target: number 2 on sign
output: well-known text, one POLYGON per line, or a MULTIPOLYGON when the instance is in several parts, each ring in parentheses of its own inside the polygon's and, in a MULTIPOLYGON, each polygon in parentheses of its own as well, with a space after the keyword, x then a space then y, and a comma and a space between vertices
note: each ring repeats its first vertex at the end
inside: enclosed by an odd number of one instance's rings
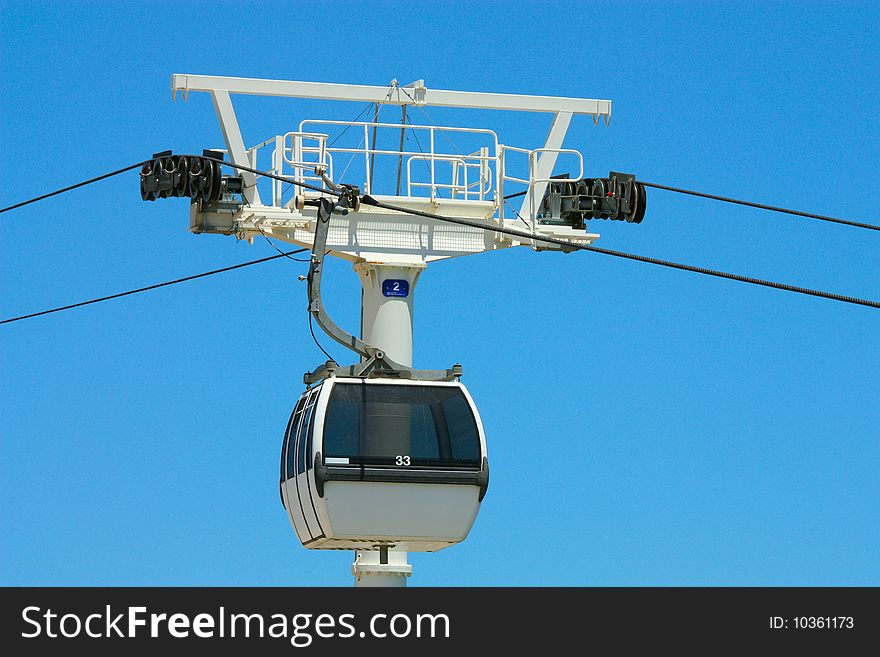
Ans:
POLYGON ((411 466, 411 457, 408 455, 397 455, 395 462, 397 466, 411 466))

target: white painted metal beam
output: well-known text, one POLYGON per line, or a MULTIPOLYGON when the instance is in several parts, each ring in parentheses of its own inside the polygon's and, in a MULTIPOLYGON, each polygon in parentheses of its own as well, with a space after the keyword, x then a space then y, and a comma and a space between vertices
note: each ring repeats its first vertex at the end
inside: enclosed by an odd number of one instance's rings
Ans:
MULTIPOLYGON (((212 96, 229 156, 231 161, 247 166, 251 166, 236 117, 229 93, 222 90, 212 90, 212 96)), ((251 205, 261 205, 260 196, 256 186, 256 178, 254 174, 246 171, 239 171, 244 183, 244 196, 251 205)))
MULTIPOLYGON (((550 149, 558 149, 562 148, 563 141, 569 127, 573 114, 569 112, 559 112, 555 116, 543 148, 550 149)), ((533 177, 532 178, 537 180, 550 178, 557 159, 558 153, 551 150, 540 153, 533 177)), ((536 207, 543 197, 548 183, 544 182, 538 182, 531 188, 531 192, 525 195, 520 211, 520 216, 529 217, 532 213, 532 208, 536 207), (534 197, 534 204, 531 202, 534 197)), ((533 216, 531 217, 532 231, 536 230, 533 216)))
POLYGON ((411 95, 401 92, 401 87, 392 87, 259 79, 181 74, 172 74, 172 97, 176 96, 176 91, 182 91, 185 98, 189 91, 213 92, 222 91, 232 94, 243 94, 393 104, 413 104, 413 99, 420 105, 425 105, 480 109, 583 114, 611 117, 611 100, 580 99, 578 98, 440 90, 414 87, 418 92, 411 95))

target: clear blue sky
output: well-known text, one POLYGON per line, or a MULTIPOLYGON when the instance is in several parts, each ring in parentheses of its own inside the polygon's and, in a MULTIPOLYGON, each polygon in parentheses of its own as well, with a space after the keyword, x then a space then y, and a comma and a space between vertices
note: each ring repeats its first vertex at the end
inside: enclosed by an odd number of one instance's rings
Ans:
MULTIPOLYGON (((434 555, 412 555, 414 585, 880 585, 880 312, 586 253, 566 255, 520 249, 435 264, 420 280, 416 295, 415 365, 440 368, 459 360, 486 423, 492 469, 490 492, 467 542, 434 555)), ((423 78, 429 87, 613 99, 611 127, 576 122, 565 144, 584 151, 589 176, 629 170, 648 180, 878 223, 878 130, 876 118, 880 14, 875 3, 596 4, 429 2, 402 6, 361 3, 34 3, 1 3, 0 207, 141 159, 167 147, 182 152, 223 145, 209 96, 169 99, 172 72, 377 84, 423 78)), ((278 458, 281 435, 305 371, 323 359, 308 336, 301 265, 279 262, 0 328, 0 584, 350 585, 350 553, 312 553, 300 547, 278 501, 278 458)), ((141 202, 133 173, 2 216, 1 317, 35 311, 273 254, 268 244, 189 234, 186 201, 141 202)), ((879 299, 877 234, 650 190, 647 217, 641 226, 596 221, 604 246, 874 299, 879 299)), ((237 98, 245 140, 252 144, 289 129, 302 118, 353 118, 356 105, 237 98)), ((506 144, 536 147, 547 134, 546 115, 448 113, 440 118, 495 129, 506 144)), ((326 280, 331 311, 352 329, 357 327, 358 279, 340 262, 326 280)))

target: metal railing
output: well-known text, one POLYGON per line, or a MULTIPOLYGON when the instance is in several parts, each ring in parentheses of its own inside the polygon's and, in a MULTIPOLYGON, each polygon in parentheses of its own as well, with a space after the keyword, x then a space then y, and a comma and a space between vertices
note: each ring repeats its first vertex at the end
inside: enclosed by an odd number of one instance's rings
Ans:
POLYGON ((494 131, 486 129, 361 121, 303 120, 298 127, 300 132, 307 135, 306 126, 334 126, 344 129, 356 128, 362 135, 359 145, 355 148, 326 145, 326 152, 332 154, 347 154, 352 158, 362 157, 363 167, 363 188, 366 193, 381 193, 379 186, 374 184, 376 156, 387 158, 396 158, 399 164, 406 160, 406 186, 408 196, 414 195, 418 190, 427 189, 429 198, 434 201, 440 194, 440 190, 448 190, 451 197, 472 200, 486 200, 497 174, 499 145, 497 135, 494 131), (451 134, 478 135, 488 145, 483 145, 475 152, 467 154, 455 153, 437 149, 438 135, 442 135, 451 141, 451 134), (372 147, 374 137, 371 132, 380 130, 387 132, 393 131, 397 136, 411 130, 418 145, 418 151, 401 148, 393 149, 372 147), (449 177, 440 177, 438 163, 450 163, 449 177), (412 162, 425 162, 426 179, 419 178, 421 166, 413 170, 412 162), (425 134, 427 138, 427 148, 423 149, 417 134, 425 134), (477 184, 467 181, 471 172, 476 173, 477 184))
MULTIPOLYGON (((408 197, 418 197, 427 190, 427 196, 432 202, 441 197, 456 200, 494 203, 499 223, 505 221, 504 198, 506 182, 525 186, 531 229, 535 229, 537 207, 540 199, 535 197, 536 186, 545 187, 553 178, 536 178, 539 159, 544 153, 569 154, 576 156, 578 161, 578 178, 583 177, 583 155, 574 149, 526 149, 499 144, 497 135, 493 130, 444 126, 307 119, 301 122, 298 130, 275 136, 248 149, 249 164, 258 170, 262 151, 272 146, 270 168, 274 174, 329 190, 319 171, 323 170, 330 179, 339 182, 351 180, 349 170, 357 160, 363 178, 360 182, 363 193, 397 195, 404 188, 408 197), (377 130, 395 131, 403 143, 403 131, 427 135, 427 149, 422 149, 420 140, 416 139, 419 151, 402 148, 379 148, 374 146, 376 137, 370 133, 377 130), (445 152, 437 148, 437 136, 442 135, 454 146, 451 135, 456 133, 475 135, 489 143, 468 154, 445 152), (394 193, 387 193, 376 177, 376 157, 397 159, 398 176, 394 193), (307 127, 334 127, 343 131, 355 128, 362 136, 357 147, 333 145, 338 138, 328 144, 328 133, 307 131, 307 127), (528 160, 527 179, 508 174, 508 153, 526 154, 528 160), (337 170, 335 164, 347 160, 342 172, 337 170)), ((284 183, 272 179, 272 205, 279 207, 292 203, 283 201, 284 183)))
MULTIPOLYGON (((505 181, 513 182, 526 185, 526 195, 529 205, 528 219, 533 233, 536 228, 537 205, 540 199, 536 199, 535 186, 540 185, 544 186, 557 178, 536 178, 540 155, 544 153, 569 154, 576 155, 578 162, 578 173, 575 179, 583 178, 584 172, 583 155, 575 149, 549 148, 526 149, 502 145, 500 185, 500 195, 503 196, 504 186, 505 181), (507 159, 506 152, 522 153, 528 155, 528 179, 519 178, 507 174, 506 169, 507 159)), ((500 219, 504 219, 504 213, 502 208, 500 219)), ((539 196, 543 197, 543 190, 539 196)))
POLYGON ((465 157, 457 156, 437 155, 432 158, 428 156, 412 156, 407 159, 407 196, 415 196, 412 189, 421 187, 433 188, 435 192, 440 189, 448 189, 452 199, 460 198, 466 200, 474 200, 485 201, 493 186, 487 154, 488 149, 480 149, 486 152, 478 152, 465 157), (451 169, 451 183, 427 182, 417 182, 412 175, 412 163, 419 161, 431 162, 436 169, 436 162, 449 162, 451 169), (477 169, 476 179, 469 183, 469 170, 477 169), (480 161, 474 162, 469 162, 466 157, 475 157, 480 161))

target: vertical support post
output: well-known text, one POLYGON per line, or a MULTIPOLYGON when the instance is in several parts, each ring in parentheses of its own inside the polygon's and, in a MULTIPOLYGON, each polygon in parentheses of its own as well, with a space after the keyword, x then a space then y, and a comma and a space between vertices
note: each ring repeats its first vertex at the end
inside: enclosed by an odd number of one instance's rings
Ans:
POLYGON ((430 155, 431 187, 431 201, 434 202, 437 194, 435 183, 435 144, 434 135, 435 129, 432 125, 430 129, 430 155))
MULTIPOLYGON (((390 359, 402 365, 412 366, 413 292, 419 276, 424 266, 405 266, 370 263, 357 263, 354 267, 362 283, 361 339, 385 352, 390 359)), ((377 550, 358 550, 352 568, 356 587, 405 587, 413 567, 407 563, 407 553, 384 547, 377 550)))
POLYGON ((360 550, 356 551, 355 561, 352 565, 352 572, 355 578, 355 587, 362 588, 402 588, 407 586, 407 578, 412 574, 412 566, 407 563, 407 552, 379 549, 381 550, 360 550))
POLYGON ((365 166, 365 191, 368 195, 372 193, 372 184, 370 166, 370 160, 369 149, 367 145, 369 142, 369 131, 368 127, 365 123, 363 127, 364 133, 364 142, 365 146, 364 150, 365 166))
POLYGON ((369 179, 371 182, 371 186, 367 193, 372 193, 372 182, 374 178, 374 173, 375 153, 377 141, 377 134, 379 110, 379 105, 378 101, 375 105, 372 138, 370 149, 369 174, 369 179))
POLYGON ((404 146, 405 132, 405 128, 407 113, 407 106, 405 103, 402 107, 401 129, 400 134, 399 150, 397 174, 396 196, 400 196, 401 188, 401 180, 402 162, 404 146))
POLYGON ((505 168, 505 150, 503 145, 498 145, 496 153, 497 158, 496 163, 495 202, 498 209, 498 220, 499 226, 503 227, 505 218, 504 181, 506 173, 505 168))
POLYGON ((359 276, 363 290, 361 315, 362 332, 361 339, 371 345, 384 351, 390 359, 402 365, 412 366, 412 342, 413 294, 416 283, 424 266, 414 266, 368 263, 358 263, 354 267, 359 276), (391 283, 390 289, 383 291, 384 281, 399 281, 396 290, 391 283))
MULTIPOLYGON (((273 173, 279 177, 283 175, 284 153, 284 137, 281 135, 276 135, 275 140, 275 146, 273 166, 273 173)), ((280 180, 273 179, 273 206, 280 207, 282 202, 282 184, 280 180)))
POLYGON ((480 148, 480 165, 479 169, 480 173, 479 192, 479 200, 481 201, 485 200, 485 194, 490 171, 488 158, 489 156, 489 150, 486 146, 480 148))
MULTIPOLYGON (((292 158, 293 162, 299 163, 303 161, 302 148, 302 135, 292 135, 292 158)), ((299 166, 293 166, 294 178, 296 181, 301 183, 305 181, 305 169, 299 166)), ((323 153, 322 151, 321 160, 323 163, 323 153)), ((332 176, 332 172, 328 172, 328 175, 332 176)))

